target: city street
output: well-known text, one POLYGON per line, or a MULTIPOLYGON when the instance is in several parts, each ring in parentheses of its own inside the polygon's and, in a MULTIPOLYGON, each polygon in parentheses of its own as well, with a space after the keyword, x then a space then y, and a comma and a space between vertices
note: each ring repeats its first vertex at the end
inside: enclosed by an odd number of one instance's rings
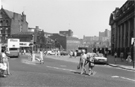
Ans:
POLYGON ((81 71, 76 69, 77 63, 70 62, 66 61, 48 58, 45 57, 44 59, 45 63, 43 64, 38 64, 27 61, 27 56, 21 56, 19 59, 15 58, 10 59, 10 67, 12 75, 11 75, 6 78, 4 78, 0 77, 0 87, 6 86, 9 87, 21 86, 22 87, 45 87, 134 87, 135 83, 135 72, 133 71, 129 71, 116 68, 105 65, 96 65, 94 69, 95 73, 96 71, 95 75, 91 76, 85 75, 81 75, 80 76, 79 71, 81 71))

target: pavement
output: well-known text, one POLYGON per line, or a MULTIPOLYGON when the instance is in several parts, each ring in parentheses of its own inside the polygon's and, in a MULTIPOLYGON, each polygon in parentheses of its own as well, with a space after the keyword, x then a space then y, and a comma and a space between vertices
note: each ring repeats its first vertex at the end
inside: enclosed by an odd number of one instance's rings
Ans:
MULTIPOLYGON (((107 56, 108 60, 108 65, 113 67, 117 67, 128 70, 132 70, 135 71, 135 66, 133 69, 133 63, 131 63, 124 61, 123 62, 119 59, 121 58, 117 58, 115 62, 114 59, 114 57, 110 55, 107 56)), ((67 56, 62 56, 48 55, 44 55, 44 58, 50 58, 59 60, 71 62, 78 63, 79 61, 79 57, 74 58, 76 57, 69 58, 71 57, 67 56)), ((29 57, 28 60, 31 61, 30 55, 29 54, 26 54, 30 56, 29 57)), ((36 54, 36 57, 39 57, 39 54, 36 54)), ((35 61, 35 63, 40 63, 37 61, 35 61)))

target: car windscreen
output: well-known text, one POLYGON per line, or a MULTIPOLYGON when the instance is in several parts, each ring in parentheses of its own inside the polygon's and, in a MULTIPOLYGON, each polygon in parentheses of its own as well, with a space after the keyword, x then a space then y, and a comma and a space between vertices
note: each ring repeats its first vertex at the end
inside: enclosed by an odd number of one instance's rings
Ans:
POLYGON ((95 54, 95 57, 103 57, 103 54, 95 54))

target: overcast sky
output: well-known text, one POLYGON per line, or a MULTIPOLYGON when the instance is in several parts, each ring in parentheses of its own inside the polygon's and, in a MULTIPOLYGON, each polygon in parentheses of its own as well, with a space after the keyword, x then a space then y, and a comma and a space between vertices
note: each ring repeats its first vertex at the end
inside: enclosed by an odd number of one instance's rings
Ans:
POLYGON ((2 2, 3 8, 5 8, 5 9, 19 13, 22 13, 23 10, 26 15, 27 19, 30 28, 31 27, 39 26, 39 28, 44 29, 45 32, 56 33, 60 31, 61 30, 66 30, 70 29, 73 30, 75 36, 77 36, 82 39, 83 35, 88 36, 98 36, 100 30, 101 31, 105 31, 103 30, 108 29, 110 30, 109 22, 109 18, 112 11, 114 11, 116 7, 120 7, 128 0, 1 0, 2 2))

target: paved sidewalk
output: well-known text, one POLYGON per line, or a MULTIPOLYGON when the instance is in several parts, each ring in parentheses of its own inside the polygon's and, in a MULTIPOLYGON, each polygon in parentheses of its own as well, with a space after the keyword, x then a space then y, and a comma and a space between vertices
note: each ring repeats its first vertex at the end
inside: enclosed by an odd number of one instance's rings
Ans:
POLYGON ((109 55, 107 58, 108 58, 108 62, 110 66, 124 68, 122 69, 134 70, 135 72, 135 66, 133 69, 133 62, 130 62, 132 63, 125 61, 127 60, 121 61, 120 57, 119 59, 118 57, 115 62, 114 60, 114 56, 109 55))
MULTIPOLYGON (((124 69, 131 70, 135 71, 135 68, 133 68, 133 64, 131 63, 127 63, 126 61, 122 62, 121 63, 120 57, 119 59, 118 57, 116 62, 114 61, 114 57, 109 55, 108 57, 107 55, 108 61, 109 64, 107 65, 114 67, 118 67, 124 69)), ((49 58, 61 60, 71 62, 78 63, 79 61, 79 57, 74 58, 76 57, 69 58, 71 57, 67 56, 62 56, 48 55, 44 55, 44 58, 49 58)), ((39 54, 36 54, 36 56, 39 56, 39 54)))

